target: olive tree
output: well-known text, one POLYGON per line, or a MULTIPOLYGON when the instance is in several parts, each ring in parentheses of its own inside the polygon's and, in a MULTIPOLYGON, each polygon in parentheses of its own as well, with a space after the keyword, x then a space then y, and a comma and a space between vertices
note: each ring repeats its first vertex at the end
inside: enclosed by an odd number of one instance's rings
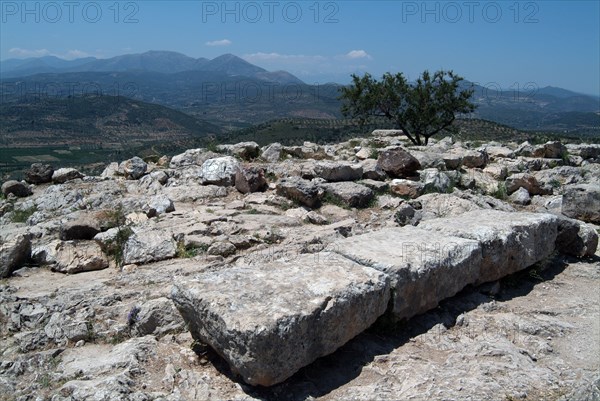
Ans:
POLYGON ((439 70, 432 75, 428 71, 424 71, 414 83, 410 83, 402 73, 392 74, 388 73, 384 74, 380 82, 367 73, 362 77, 352 74, 352 84, 341 88, 342 112, 346 117, 358 118, 363 125, 372 117, 384 117, 394 122, 397 129, 401 129, 408 138, 416 145, 427 144, 430 137, 442 131, 456 132, 456 128, 453 124, 458 113, 469 113, 475 110, 475 105, 469 101, 474 93, 473 89, 459 89, 460 84, 463 78, 450 71, 439 70))

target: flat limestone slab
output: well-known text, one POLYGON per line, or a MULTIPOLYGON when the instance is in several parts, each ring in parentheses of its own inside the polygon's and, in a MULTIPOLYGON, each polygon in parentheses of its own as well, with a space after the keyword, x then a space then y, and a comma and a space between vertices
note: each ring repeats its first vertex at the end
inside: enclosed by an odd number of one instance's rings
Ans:
POLYGON ((391 312, 396 319, 403 319, 411 317, 436 307, 440 301, 457 293, 467 285, 478 280, 482 263, 481 248, 477 241, 440 234, 411 226, 388 228, 378 231, 347 238, 336 242, 330 247, 333 252, 357 262, 388 274, 391 278, 392 298, 393 304, 391 312))
POLYGON ((374 323, 385 311, 389 300, 389 278, 379 271, 360 265, 331 253, 302 255, 289 261, 277 261, 266 264, 229 268, 200 275, 194 279, 177 282, 172 291, 172 298, 187 324, 194 339, 207 343, 222 356, 247 384, 269 386, 283 381, 318 358, 333 352, 374 323))
POLYGON ((530 266, 552 254, 555 248, 555 243, 557 235, 558 220, 556 216, 550 214, 534 213, 515 213, 490 210, 474 210, 457 216, 424 221, 418 226, 423 229, 434 231, 441 234, 471 239, 479 242, 482 248, 483 264, 480 277, 475 284, 493 281, 530 266))

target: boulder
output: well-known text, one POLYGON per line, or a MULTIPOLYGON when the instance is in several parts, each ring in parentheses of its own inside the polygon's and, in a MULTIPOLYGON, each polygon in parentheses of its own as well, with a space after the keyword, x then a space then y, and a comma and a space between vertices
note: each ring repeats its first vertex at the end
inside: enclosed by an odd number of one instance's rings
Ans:
POLYGON ((363 185, 351 182, 339 182, 335 183, 325 183, 320 185, 324 188, 326 196, 332 197, 335 201, 340 202, 350 207, 355 207, 359 208, 368 206, 374 196, 373 190, 363 185))
POLYGON ((202 148, 196 149, 190 149, 179 155, 173 156, 169 164, 170 168, 179 168, 187 166, 201 166, 205 161, 220 156, 217 153, 208 151, 202 148))
POLYGON ((385 137, 402 136, 404 135, 403 131, 398 129, 377 129, 373 131, 372 131, 371 135, 377 137, 385 137))
POLYGON ((261 153, 261 158, 266 161, 270 163, 274 163, 278 162, 281 158, 283 153, 283 146, 279 143, 273 143, 269 145, 262 148, 261 153))
POLYGON ((238 191, 244 194, 254 192, 263 192, 268 188, 268 184, 265 178, 263 169, 253 166, 239 168, 236 173, 235 182, 235 186, 238 191))
POLYGON ((232 369, 247 383, 252 385, 271 386, 283 381, 318 358, 331 353, 373 324, 386 310, 389 297, 389 285, 387 277, 380 272, 329 253, 300 255, 296 260, 278 260, 273 262, 231 267, 200 275, 192 279, 180 280, 175 283, 171 297, 184 319, 194 339, 208 344, 228 362, 232 369))
POLYGON ((600 186, 591 184, 580 184, 576 185, 570 185, 565 187, 562 200, 562 214, 569 217, 591 223, 600 224, 600 186))
POLYGON ((118 169, 119 173, 123 175, 126 179, 135 180, 140 178, 145 175, 148 167, 147 163, 137 156, 125 161, 120 164, 118 169))
POLYGON ((52 182, 56 184, 62 184, 68 181, 79 179, 85 176, 77 170, 73 168, 61 168, 53 172, 52 178, 52 182))
POLYGON ((343 162, 320 161, 315 163, 313 169, 315 176, 331 182, 348 181, 353 181, 361 179, 363 175, 363 170, 361 166, 362 165, 343 162))
POLYGON ((105 178, 112 178, 118 175, 119 169, 119 163, 115 162, 110 162, 107 166, 102 172, 100 176, 100 177, 105 178))
POLYGON ((510 176, 505 180, 506 190, 509 195, 516 191, 520 188, 523 188, 527 190, 529 194, 534 195, 545 195, 552 194, 552 188, 543 187, 537 180, 533 175, 526 173, 518 173, 510 176))
POLYGON ((137 314, 136 318, 133 322, 133 328, 138 335, 142 336, 149 335, 162 336, 169 333, 177 332, 184 327, 184 322, 172 301, 164 297, 150 300, 141 305, 137 314))
POLYGON ((168 196, 164 195, 156 195, 149 200, 142 208, 143 212, 150 218, 175 211, 175 207, 173 202, 168 196))
POLYGON ((380 153, 377 163, 380 168, 391 176, 401 178, 412 176, 421 168, 419 161, 404 149, 398 148, 390 150, 387 150, 380 153))
POLYGON ((210 255, 216 255, 226 257, 234 254, 237 249, 235 245, 228 241, 221 241, 213 243, 208 249, 207 252, 210 255))
POLYGON ((13 180, 10 180, 3 183, 1 187, 2 194, 6 197, 11 194, 17 197, 24 197, 31 196, 32 192, 28 185, 22 182, 17 181, 13 180))
POLYGON ((559 141, 549 141, 543 145, 538 148, 534 150, 533 155, 535 157, 549 158, 556 159, 561 159, 566 156, 567 152, 567 148, 559 141))
POLYGON ((484 152, 486 151, 478 150, 456 149, 452 149, 450 153, 453 153, 461 158, 461 165, 467 168, 484 168, 487 163, 488 159, 488 155, 484 152))
POLYGON ((175 257, 177 248, 176 243, 170 235, 164 232, 156 230, 150 231, 142 231, 132 234, 125 244, 123 251, 123 260, 124 264, 140 264, 169 259, 175 257))
POLYGON ((34 163, 25 173, 25 181, 31 184, 41 184, 48 183, 52 181, 52 177, 54 170, 52 166, 47 164, 38 163, 34 163))
POLYGON ((317 144, 309 142, 304 142, 302 146, 289 146, 284 148, 284 151, 294 157, 304 159, 311 159, 320 160, 332 158, 327 153, 325 148, 317 144))
POLYGON ((493 281, 528 267, 541 260, 551 255, 555 248, 555 242, 557 235, 558 218, 552 214, 530 213, 514 213, 491 210, 474 210, 457 216, 435 219, 421 222, 419 227, 425 230, 436 231, 445 235, 475 240, 481 245, 483 259, 481 273, 475 284, 493 281))
POLYGON ((423 184, 424 190, 426 192, 431 192, 446 193, 452 190, 452 182, 448 176, 444 173, 435 168, 428 168, 420 171, 420 179, 423 184))
POLYGON ((390 192, 396 195, 403 197, 407 197, 413 199, 418 197, 422 194, 424 190, 424 186, 421 182, 404 179, 393 179, 390 184, 390 192))
POLYGON ((62 273, 71 274, 104 269, 108 267, 109 263, 99 244, 93 241, 54 241, 46 247, 46 253, 42 260, 42 264, 53 264, 52 270, 62 273))
POLYGON ((577 220, 558 215, 558 234, 555 243, 557 251, 561 253, 578 257, 593 256, 597 250, 598 242, 598 235, 594 229, 588 225, 577 220))
POLYGON ((390 228, 351 237, 334 242, 332 248, 335 252, 361 264, 383 272, 391 277, 392 298, 391 311, 395 320, 406 319, 436 307, 440 301, 457 293, 467 285, 478 281, 482 264, 481 245, 476 241, 423 230, 417 227, 406 226, 401 228, 390 228))
POLYGON ((417 210, 409 203, 406 202, 399 205, 395 211, 394 216, 394 220, 397 224, 401 226, 410 225, 417 226, 421 219, 421 211, 417 210))
POLYGON ((200 174, 203 185, 212 184, 222 186, 231 186, 235 185, 235 180, 236 174, 239 168, 239 162, 234 157, 228 156, 206 160, 202 165, 200 174))
POLYGON ((282 196, 306 206, 313 208, 318 206, 320 203, 324 193, 323 189, 319 187, 316 183, 297 177, 291 177, 289 178, 284 178, 277 183, 276 190, 278 195, 282 196))
POLYGON ((362 178, 366 179, 384 181, 387 177, 387 175, 380 167, 375 159, 366 159, 360 163, 363 173, 362 178))
POLYGON ((217 148, 220 151, 240 158, 241 159, 249 161, 258 157, 260 148, 256 142, 244 142, 231 145, 218 145, 217 148))
POLYGON ((20 235, 11 236, 9 240, 0 241, 0 278, 7 278, 16 270, 23 266, 29 259, 31 255, 31 243, 30 236, 26 234, 18 234, 20 235))
POLYGON ((526 188, 520 187, 519 189, 510 195, 509 200, 513 203, 524 206, 530 204, 531 202, 531 198, 529 193, 526 188))
POLYGON ((61 225, 60 236, 61 240, 90 240, 101 231, 101 222, 94 216, 87 214, 79 214, 74 220, 66 221, 61 225))

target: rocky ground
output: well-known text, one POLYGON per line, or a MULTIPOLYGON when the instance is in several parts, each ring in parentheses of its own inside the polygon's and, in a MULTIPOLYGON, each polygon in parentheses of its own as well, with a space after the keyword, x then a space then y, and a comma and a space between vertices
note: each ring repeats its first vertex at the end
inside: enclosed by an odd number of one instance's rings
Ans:
POLYGON ((0 204, 2 281, 0 285, 0 400, 126 400, 287 399, 361 400, 365 399, 550 400, 600 400, 600 258, 596 248, 600 206, 600 147, 592 145, 466 144, 444 139, 428 147, 409 147, 391 132, 376 132, 372 137, 324 147, 309 143, 296 147, 271 146, 261 149, 251 143, 220 147, 217 153, 199 149, 148 164, 139 158, 108 166, 101 177, 85 177, 75 170, 33 165, 25 183, 9 182, 2 185, 4 197, 0 204), (527 269, 491 283, 468 287, 427 313, 396 323, 384 317, 333 353, 306 366, 284 382, 267 388, 246 385, 211 348, 193 339, 171 298, 174 282, 238 266, 259 265, 283 259, 300 261, 303 255, 336 251, 337 241, 400 226, 415 225, 480 209, 550 213, 560 218, 556 252, 527 269))

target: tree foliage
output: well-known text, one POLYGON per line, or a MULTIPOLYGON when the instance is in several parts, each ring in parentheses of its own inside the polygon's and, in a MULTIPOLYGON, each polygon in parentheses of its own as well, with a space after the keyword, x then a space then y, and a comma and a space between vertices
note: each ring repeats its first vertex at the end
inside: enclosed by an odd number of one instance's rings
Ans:
POLYGON ((371 117, 384 117, 394 122, 397 129, 401 129, 404 133, 416 145, 427 144, 430 137, 442 131, 455 132, 453 124, 458 113, 469 113, 475 110, 475 105, 469 101, 474 93, 473 89, 458 89, 463 78, 450 71, 439 70, 432 75, 427 70, 413 83, 409 83, 405 76, 401 73, 393 75, 389 73, 384 74, 380 82, 367 73, 362 77, 352 74, 352 85, 341 88, 342 112, 345 116, 359 119, 362 124, 368 122, 371 117))

